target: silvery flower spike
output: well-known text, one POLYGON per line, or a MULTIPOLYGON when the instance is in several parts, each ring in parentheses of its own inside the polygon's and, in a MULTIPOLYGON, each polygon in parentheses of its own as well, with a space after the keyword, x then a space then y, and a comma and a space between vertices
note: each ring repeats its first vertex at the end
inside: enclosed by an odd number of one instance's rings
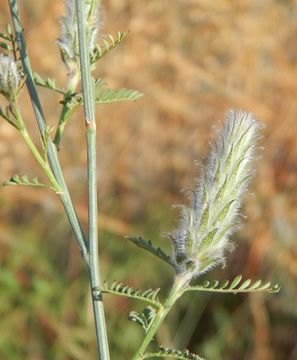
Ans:
POLYGON ((11 56, 4 54, 0 54, 0 93, 4 96, 10 101, 14 101, 20 92, 24 84, 24 77, 23 77, 18 64, 11 56))
MULTIPOLYGON (((61 30, 60 37, 58 41, 58 45, 60 49, 62 59, 69 72, 69 76, 75 76, 79 71, 79 47, 78 38, 77 17, 75 0, 68 0, 66 4, 66 16, 61 19, 61 30)), ((98 32, 100 31, 103 23, 102 9, 96 7, 94 11, 91 5, 86 2, 85 7, 86 28, 89 44, 90 52, 94 49, 98 32)))
POLYGON ((195 190, 189 207, 181 206, 181 212, 179 228, 173 232, 169 234, 172 241, 173 249, 172 260, 176 268, 177 274, 185 277, 189 281, 194 277, 206 272, 218 265, 225 265, 225 253, 233 249, 230 240, 230 236, 239 226, 239 210, 243 195, 247 188, 250 179, 253 173, 253 163, 258 136, 261 123, 254 119, 253 115, 247 112, 230 110, 227 114, 227 118, 222 128, 218 131, 216 140, 212 146, 206 166, 202 169, 202 173, 195 190))

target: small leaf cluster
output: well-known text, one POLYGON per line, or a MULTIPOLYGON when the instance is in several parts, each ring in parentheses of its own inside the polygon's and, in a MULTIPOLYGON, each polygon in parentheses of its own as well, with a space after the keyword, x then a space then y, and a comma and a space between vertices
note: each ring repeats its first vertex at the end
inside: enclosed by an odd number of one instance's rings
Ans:
POLYGON ((156 315, 156 310, 155 308, 151 306, 148 306, 144 308, 142 312, 132 311, 130 313, 128 319, 136 323, 141 326, 144 330, 145 333, 147 333, 150 326, 156 315))

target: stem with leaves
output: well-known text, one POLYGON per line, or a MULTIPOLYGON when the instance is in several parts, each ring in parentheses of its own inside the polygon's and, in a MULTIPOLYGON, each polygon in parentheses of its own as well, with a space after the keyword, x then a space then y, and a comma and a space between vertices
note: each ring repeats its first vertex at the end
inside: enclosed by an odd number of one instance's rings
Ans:
POLYGON ((96 133, 95 105, 94 94, 94 82, 92 78, 91 73, 87 35, 85 29, 85 12, 84 7, 85 5, 83 0, 76 0, 79 45, 81 73, 84 104, 85 123, 86 127, 87 151, 88 194, 89 246, 89 266, 93 306, 95 320, 99 354, 99 359, 106 360, 110 358, 109 353, 107 336, 103 303, 102 296, 100 291, 101 285, 98 250, 98 219, 97 196, 97 166, 96 133))
POLYGON ((185 278, 177 276, 169 293, 166 300, 162 306, 158 310, 154 319, 150 325, 148 332, 147 332, 143 341, 139 348, 131 360, 139 360, 146 350, 165 318, 181 295, 182 295, 186 286, 188 282, 185 278))
MULTIPOLYGON (((24 72, 26 76, 26 82, 32 105, 41 135, 42 137, 46 129, 46 123, 42 108, 36 88, 32 72, 24 38, 17 4, 17 0, 8 0, 12 21, 24 72)), ((60 165, 57 153, 56 148, 51 139, 48 140, 47 149, 48 159, 53 173, 62 190, 60 195, 60 199, 62 203, 69 221, 74 233, 82 255, 86 263, 88 264, 87 238, 84 234, 83 230, 75 210, 66 184, 63 175, 60 165)))
POLYGON ((52 186, 52 188, 59 196, 62 192, 61 188, 54 175, 46 159, 43 158, 39 151, 36 147, 29 134, 22 117, 19 109, 15 102, 11 106, 13 112, 15 117, 16 123, 18 127, 19 132, 35 158, 43 170, 45 174, 49 180, 52 186))

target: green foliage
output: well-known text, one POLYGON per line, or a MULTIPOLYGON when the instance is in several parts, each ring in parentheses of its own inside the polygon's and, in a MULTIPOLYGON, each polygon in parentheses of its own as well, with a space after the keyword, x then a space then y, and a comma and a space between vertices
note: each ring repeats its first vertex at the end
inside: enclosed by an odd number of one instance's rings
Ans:
POLYGON ((161 307, 162 305, 159 300, 158 298, 158 294, 160 289, 152 289, 144 290, 144 291, 136 289, 132 287, 130 287, 118 282, 114 282, 110 285, 106 282, 105 282, 103 287, 100 292, 113 294, 130 298, 137 300, 140 300, 148 303, 156 307, 161 307))
POLYGON ((146 250, 150 252, 155 255, 161 259, 166 262, 173 267, 175 267, 170 258, 160 247, 155 247, 150 240, 145 240, 141 237, 126 236, 126 238, 138 247, 146 250))
POLYGON ((159 351, 155 353, 145 353, 138 359, 141 360, 155 357, 160 358, 158 357, 165 358, 169 358, 181 360, 204 360, 204 359, 197 355, 189 352, 189 350, 183 350, 171 349, 163 347, 162 348, 161 346, 159 351))
POLYGON ((109 34, 103 37, 102 42, 102 44, 97 44, 95 45, 95 49, 91 52, 90 57, 91 64, 93 64, 102 58, 115 48, 125 39, 128 34, 128 32, 117 32, 116 38, 109 34))
MULTIPOLYGON (((0 48, 1 48, 8 51, 12 51, 12 47, 8 44, 5 42, 0 41, 0 48)), ((3 34, 0 34, 0 38, 1 36, 3 34)))
POLYGON ((52 79, 48 78, 44 80, 40 75, 35 72, 33 75, 34 77, 34 81, 37 86, 43 87, 48 89, 53 90, 59 93, 64 95, 67 92, 61 88, 57 87, 56 84, 55 79, 52 79))
POLYGON ((136 323, 141 326, 144 330, 144 331, 146 334, 150 326, 156 315, 156 309, 150 306, 146 306, 141 313, 136 311, 131 311, 129 315, 128 319, 136 323))
POLYGON ((20 177, 17 175, 15 175, 11 177, 10 180, 6 181, 1 185, 5 186, 9 186, 12 185, 31 186, 35 187, 52 189, 51 187, 42 183, 40 183, 37 177, 35 177, 31 180, 29 180, 27 175, 20 177))
POLYGON ((205 291, 210 292, 231 293, 236 294, 238 293, 257 292, 278 293, 281 287, 277 284, 273 285, 272 286, 270 282, 264 283, 260 280, 254 282, 250 279, 242 281, 242 275, 239 275, 231 282, 227 280, 221 282, 217 281, 212 282, 206 281, 203 284, 194 286, 188 286, 184 291, 205 291))
POLYGON ((3 41, 0 40, 0 48, 1 48, 7 51, 14 51, 14 44, 15 40, 11 30, 11 28, 9 24, 7 24, 6 27, 6 32, 0 32, 0 39, 1 39, 5 40, 3 41))
MULTIPOLYGON (((94 81, 95 95, 95 104, 101 104, 112 103, 122 101, 134 101, 140 98, 143 94, 135 90, 131 89, 108 89, 105 84, 102 80, 98 79, 94 81)), ((62 112, 54 139, 54 143, 58 146, 60 142, 66 125, 69 120, 74 112, 79 106, 83 106, 83 99, 82 94, 73 92, 64 92, 64 99, 60 102, 63 106, 62 112)), ((56 91, 61 92, 64 90, 56 88, 56 91)), ((46 82, 44 82, 44 86, 47 87, 46 82)))
POLYGON ((97 104, 101 104, 117 102, 122 101, 134 101, 138 99, 144 95, 136 90, 123 88, 121 89, 108 89, 102 80, 96 80, 95 83, 95 103, 97 104))

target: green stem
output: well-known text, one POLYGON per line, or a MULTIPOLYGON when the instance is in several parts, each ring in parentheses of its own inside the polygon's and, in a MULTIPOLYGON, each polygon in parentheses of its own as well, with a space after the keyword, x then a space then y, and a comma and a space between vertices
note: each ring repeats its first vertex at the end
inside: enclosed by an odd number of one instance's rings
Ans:
MULTIPOLYGON (((75 109, 74 107, 70 108, 67 102, 63 104, 63 105, 58 123, 57 129, 53 141, 57 148, 58 149, 59 149, 59 145, 66 125, 68 121, 73 113, 75 109)), ((67 86, 67 94, 71 94, 75 92, 76 89, 80 79, 80 74, 78 70, 75 74, 70 75, 69 80, 67 86)))
POLYGON ((52 171, 50 167, 47 162, 41 155, 39 151, 36 147, 29 134, 23 120, 20 112, 16 104, 11 104, 13 108, 14 113, 17 123, 19 131, 24 140, 35 158, 41 167, 52 185, 55 192, 60 195, 62 190, 59 184, 54 176, 52 171))
MULTIPOLYGON (((8 0, 11 15, 15 33, 24 71, 26 75, 26 81, 30 97, 35 115, 41 135, 43 135, 46 128, 46 124, 39 97, 37 93, 29 60, 22 28, 17 4, 17 0, 8 0)), ((62 190, 60 197, 62 203, 69 221, 74 233, 83 257, 88 265, 88 261, 87 240, 85 236, 81 225, 79 221, 66 185, 60 165, 56 148, 52 141, 49 139, 47 151, 48 153, 48 159, 54 175, 62 190)))
POLYGON ((138 350, 133 357, 132 360, 138 360, 142 359, 142 356, 151 342, 153 338, 158 330, 160 326, 175 303, 183 293, 188 282, 185 278, 176 276, 174 283, 166 300, 162 307, 159 308, 153 321, 150 326, 149 330, 148 330, 142 343, 138 350))
POLYGON ((75 108, 71 108, 67 105, 69 104, 64 104, 62 108, 60 117, 56 131, 54 136, 54 140, 53 141, 59 151, 59 147, 64 131, 65 127, 68 121, 75 110, 75 108))
POLYGON ((88 188, 88 207, 89 229, 89 265, 92 294, 93 308, 95 320, 97 340, 100 360, 110 360, 107 336, 102 295, 98 288, 101 288, 100 272, 98 250, 98 219, 97 196, 97 165, 95 108, 93 81, 91 75, 89 56, 89 50, 86 31, 85 9, 84 0, 76 0, 76 4, 78 25, 78 31, 82 84, 84 103, 84 110, 86 127, 87 149, 88 188))

